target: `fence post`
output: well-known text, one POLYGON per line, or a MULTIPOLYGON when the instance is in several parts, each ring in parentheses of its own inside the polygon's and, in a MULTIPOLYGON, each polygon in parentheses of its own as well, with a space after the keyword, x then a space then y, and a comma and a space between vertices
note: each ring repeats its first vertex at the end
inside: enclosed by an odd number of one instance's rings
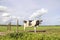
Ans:
POLYGON ((11 23, 10 21, 7 27, 7 30, 11 31, 11 23))
POLYGON ((18 22, 18 18, 16 21, 17 23, 16 28, 17 26, 17 30, 16 30, 18 33, 18 27, 19 23, 18 22))

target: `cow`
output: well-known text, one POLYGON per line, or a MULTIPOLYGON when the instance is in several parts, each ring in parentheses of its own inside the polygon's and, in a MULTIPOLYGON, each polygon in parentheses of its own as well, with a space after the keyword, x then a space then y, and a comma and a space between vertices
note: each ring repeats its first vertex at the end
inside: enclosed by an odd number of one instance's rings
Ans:
POLYGON ((37 29, 35 28, 39 26, 40 23, 41 25, 42 20, 24 20, 24 30, 25 32, 25 28, 28 27, 34 27, 35 31, 37 29))

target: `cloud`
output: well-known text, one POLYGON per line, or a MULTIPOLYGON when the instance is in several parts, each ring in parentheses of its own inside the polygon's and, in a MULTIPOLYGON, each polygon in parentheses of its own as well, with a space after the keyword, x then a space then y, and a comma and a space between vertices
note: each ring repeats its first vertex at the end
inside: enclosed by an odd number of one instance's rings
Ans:
POLYGON ((0 6, 0 12, 7 12, 8 10, 8 8, 4 6, 0 6))
POLYGON ((12 20, 11 19, 11 15, 8 13, 4 13, 0 16, 2 16, 2 21, 5 22, 12 20))
POLYGON ((2 16, 5 17, 9 17, 11 15, 8 13, 3 13, 2 16))
POLYGON ((18 19, 19 21, 20 17, 10 15, 9 13, 3 13, 2 16, 2 21, 5 22, 11 22, 18 19))
POLYGON ((10 20, 8 17, 5 17, 1 20, 4 22, 6 22, 10 20))
POLYGON ((48 12, 48 10, 43 8, 39 10, 38 10, 32 14, 29 18, 34 18, 39 17, 48 12))

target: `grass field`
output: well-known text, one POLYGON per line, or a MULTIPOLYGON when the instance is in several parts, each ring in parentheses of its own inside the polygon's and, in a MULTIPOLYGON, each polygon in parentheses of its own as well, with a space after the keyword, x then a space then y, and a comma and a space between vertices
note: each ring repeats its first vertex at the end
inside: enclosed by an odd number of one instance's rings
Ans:
MULTIPOLYGON (((50 32, 51 31, 52 32, 53 31, 57 32, 60 31, 60 26, 40 26, 36 28, 38 29, 36 30, 45 30, 50 32)), ((7 30, 7 26, 0 26, 0 32, 8 31, 7 30)), ((16 31, 16 28, 18 27, 14 26, 11 26, 11 31, 16 31)), ((34 27, 28 27, 27 26, 26 31, 30 30, 34 30, 34 27)), ((23 26, 19 26, 19 30, 18 28, 19 31, 24 31, 23 26)))
MULTIPOLYGON (((37 27, 37 30, 39 30, 41 31, 44 30, 45 32, 37 32, 37 33, 34 33, 34 32, 24 32, 23 26, 19 26, 19 29, 18 30, 19 30, 19 33, 16 33, 16 32, 12 33, 10 35, 9 34, 5 36, 0 36, 0 38, 1 40, 60 40, 60 26, 39 26, 39 27, 37 27), (22 36, 20 37, 20 36, 22 36), (22 38, 21 38, 22 37, 22 38)), ((7 27, 6 26, 0 26, 0 32, 6 32, 7 31, 7 27)), ((16 31, 16 26, 11 26, 11 31, 16 31)), ((30 28, 30 27, 26 28, 26 31, 29 31, 29 30, 34 30, 34 28, 33 27, 30 28)))

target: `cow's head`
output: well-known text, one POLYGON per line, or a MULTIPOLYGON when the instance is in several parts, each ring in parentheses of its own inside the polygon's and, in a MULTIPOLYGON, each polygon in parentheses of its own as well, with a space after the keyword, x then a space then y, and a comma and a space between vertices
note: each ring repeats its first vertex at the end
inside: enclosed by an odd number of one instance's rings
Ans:
POLYGON ((36 22, 35 26, 39 26, 37 25, 41 24, 42 20, 36 20, 36 22))
POLYGON ((40 24, 41 24, 42 20, 37 20, 36 22, 40 24))

